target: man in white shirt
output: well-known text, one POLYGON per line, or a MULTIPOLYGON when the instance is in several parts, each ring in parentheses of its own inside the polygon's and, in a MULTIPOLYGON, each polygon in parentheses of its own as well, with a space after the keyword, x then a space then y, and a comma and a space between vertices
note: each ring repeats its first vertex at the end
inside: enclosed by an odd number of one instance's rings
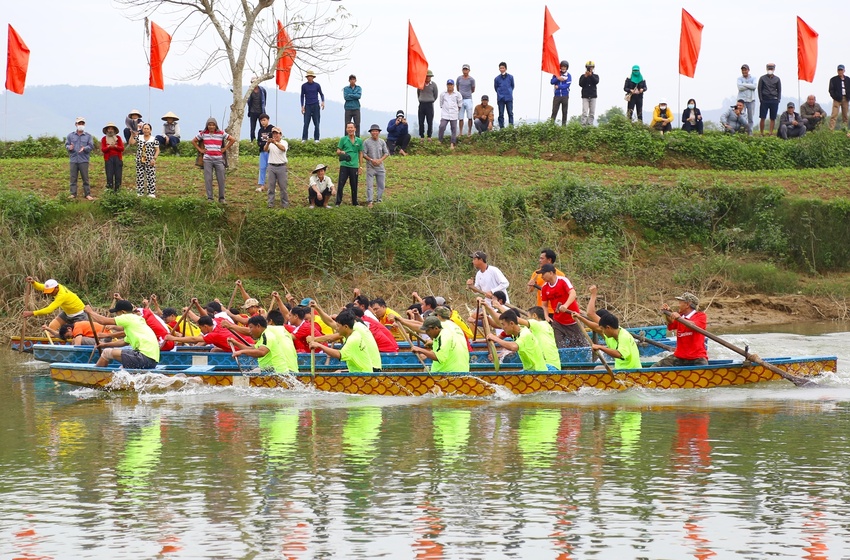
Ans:
POLYGON ((746 109, 748 122, 750 130, 748 134, 752 135, 755 110, 755 98, 757 85, 754 77, 750 75, 750 69, 747 64, 743 64, 741 68, 741 75, 737 79, 738 99, 742 100, 746 109))
POLYGON ((442 142, 447 124, 451 126, 451 149, 455 149, 457 141, 458 127, 458 120, 463 101, 461 94, 454 89, 454 80, 449 79, 447 82, 447 91, 440 95, 441 118, 438 133, 438 140, 442 142))
POLYGON ((472 290, 484 296, 488 304, 493 305, 493 293, 500 290, 504 292, 506 297, 506 303, 510 302, 507 293, 509 282, 501 270, 494 266, 487 264, 487 257, 485 253, 481 251, 476 251, 471 255, 473 266, 477 271, 474 279, 471 278, 467 280, 467 287, 472 290))
POLYGON ((266 144, 264 148, 269 154, 266 176, 267 194, 267 204, 268 208, 273 208, 275 201, 275 183, 279 187, 281 206, 285 208, 289 206, 288 193, 288 172, 287 165, 288 161, 287 156, 288 144, 286 140, 282 139, 282 131, 278 128, 273 126, 270 140, 266 144))

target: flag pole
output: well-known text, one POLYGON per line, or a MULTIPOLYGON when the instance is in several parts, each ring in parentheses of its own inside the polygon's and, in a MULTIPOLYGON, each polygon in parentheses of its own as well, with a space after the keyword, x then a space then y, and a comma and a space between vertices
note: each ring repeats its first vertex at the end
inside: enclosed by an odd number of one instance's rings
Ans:
POLYGON ((538 106, 538 121, 539 123, 541 118, 542 98, 542 93, 543 77, 541 77, 539 85, 538 106))
MULTIPOLYGON (((682 115, 681 108, 681 73, 679 73, 678 78, 678 82, 677 105, 677 114, 681 116, 682 115)), ((680 123, 680 126, 684 124, 685 123, 680 123)))

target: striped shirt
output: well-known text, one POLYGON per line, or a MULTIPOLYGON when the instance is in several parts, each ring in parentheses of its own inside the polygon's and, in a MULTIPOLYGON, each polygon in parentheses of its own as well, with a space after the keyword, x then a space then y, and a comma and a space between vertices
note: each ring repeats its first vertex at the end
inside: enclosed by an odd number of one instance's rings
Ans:
POLYGON ((204 160, 218 160, 222 159, 223 155, 222 149, 224 144, 231 136, 222 130, 218 130, 213 133, 206 131, 201 131, 195 139, 199 140, 204 146, 205 151, 204 156, 204 160))

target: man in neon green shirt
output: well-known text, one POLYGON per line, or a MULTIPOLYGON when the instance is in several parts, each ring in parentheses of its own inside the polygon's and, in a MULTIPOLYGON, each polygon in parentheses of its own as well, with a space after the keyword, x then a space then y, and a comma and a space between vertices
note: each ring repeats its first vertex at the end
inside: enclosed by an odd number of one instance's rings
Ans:
MULTIPOLYGON (((271 324, 261 315, 256 315, 248 319, 247 327, 251 336, 255 341, 254 348, 238 341, 233 342, 234 347, 239 347, 233 353, 234 358, 243 355, 257 358, 261 370, 279 373, 298 373, 297 356, 292 336, 282 325, 271 324)), ((282 314, 278 311, 273 311, 269 313, 271 320, 283 322, 282 314)))
POLYGON ((469 372, 469 354, 465 339, 461 330, 448 319, 444 323, 438 316, 428 316, 424 321, 421 330, 431 338, 433 348, 412 347, 412 351, 420 354, 432 360, 431 373, 447 372, 469 372))
POLYGON ((33 311, 23 311, 23 317, 48 315, 56 309, 61 308, 60 314, 52 320, 48 327, 56 331, 64 324, 73 324, 78 321, 87 320, 84 311, 84 304, 80 298, 66 287, 60 284, 54 279, 49 279, 43 284, 36 282, 34 278, 27 276, 26 281, 32 284, 33 288, 47 295, 52 295, 54 299, 47 307, 33 311))
POLYGON ((340 350, 322 344, 311 337, 307 339, 311 347, 323 351, 328 355, 346 362, 348 371, 354 373, 371 373, 375 371, 365 338, 361 332, 355 329, 356 318, 351 311, 346 310, 339 313, 335 319, 339 334, 345 338, 345 343, 340 350))
POLYGON ((519 320, 515 311, 509 310, 500 315, 500 320, 504 331, 515 340, 511 341, 504 340, 491 332, 487 339, 501 346, 519 354, 525 371, 551 371, 560 369, 546 364, 541 348, 532 332, 526 327, 519 324, 519 320))
MULTIPOLYGON (((559 370, 561 369, 560 355, 552 326, 545 318, 543 307, 539 306, 535 306, 528 309, 529 318, 525 318, 521 316, 517 315, 517 319, 519 326, 527 326, 537 341, 540 348, 543 353, 545 363, 552 369, 559 370)), ((485 308, 490 316, 495 320, 499 319, 492 307, 488 305, 484 299, 478 298, 479 302, 486 306, 485 308)), ((510 310, 502 304, 497 303, 497 308, 503 313, 510 310)))
POLYGON ((104 325, 115 325, 124 329, 124 336, 123 341, 119 338, 108 343, 101 343, 96 347, 102 350, 96 366, 105 367, 113 359, 119 362, 128 369, 150 369, 155 368, 160 358, 160 345, 156 335, 148 325, 143 317, 137 314, 131 302, 122 299, 117 301, 114 308, 108 311, 116 316, 111 318, 97 314, 90 306, 85 306, 84 311, 88 313, 94 322, 104 325))
POLYGON ((595 313, 599 318, 598 324, 578 314, 573 313, 574 317, 586 325, 593 331, 604 336, 606 345, 594 344, 590 345, 593 351, 599 350, 614 358, 614 369, 640 369, 642 366, 638 347, 630 332, 620 327, 617 317, 606 310, 600 310, 595 313))

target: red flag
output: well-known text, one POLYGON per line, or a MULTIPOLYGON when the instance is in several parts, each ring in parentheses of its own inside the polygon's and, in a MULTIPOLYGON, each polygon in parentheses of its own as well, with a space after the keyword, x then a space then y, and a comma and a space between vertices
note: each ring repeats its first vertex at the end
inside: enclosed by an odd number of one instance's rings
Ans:
POLYGON ((408 51, 407 84, 416 88, 420 88, 423 86, 428 68, 428 63, 417 37, 409 21, 408 51))
POLYGON ((797 17, 798 59, 798 79, 812 83, 816 73, 818 50, 818 33, 816 32, 799 17, 797 17))
POLYGON ((553 36, 555 32, 560 29, 552 17, 547 7, 545 7, 543 36, 542 57, 542 71, 555 75, 560 75, 560 64, 556 46, 553 36))
POLYGON ((162 65, 169 51, 171 40, 171 36, 163 29, 151 21, 150 68, 149 86, 155 88, 164 90, 164 83, 162 65))
POLYGON ((699 22, 690 15, 686 10, 682 9, 682 15, 679 56, 679 73, 688 77, 693 78, 695 74, 696 66, 698 61, 701 45, 701 36, 704 25, 699 22))
POLYGON ((8 25, 8 37, 7 66, 5 88, 8 90, 23 96, 24 91, 30 51, 24 42, 11 25, 8 25))
POLYGON ((286 90, 296 55, 296 51, 291 45, 291 41, 285 29, 278 19, 277 24, 278 28, 277 43, 278 50, 284 50, 278 61, 276 69, 276 81, 277 87, 281 90, 286 90))

